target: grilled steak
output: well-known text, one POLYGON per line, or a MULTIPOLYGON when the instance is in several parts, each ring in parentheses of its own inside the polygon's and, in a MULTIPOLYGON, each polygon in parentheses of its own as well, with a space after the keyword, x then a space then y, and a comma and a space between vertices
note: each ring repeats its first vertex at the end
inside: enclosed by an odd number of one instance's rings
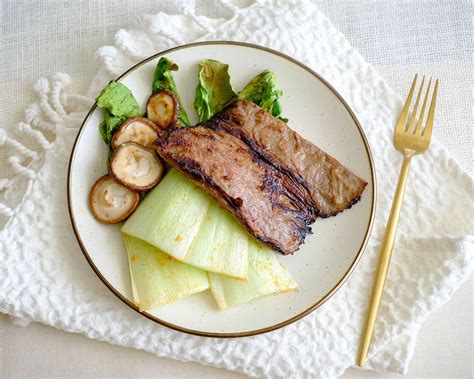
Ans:
POLYGON ((280 172, 274 167, 259 158, 245 142, 223 130, 214 130, 201 126, 187 128, 171 128, 161 134, 155 144, 157 151, 167 162, 190 178, 213 197, 223 207, 231 211, 254 236, 284 254, 294 253, 304 241, 305 235, 311 231, 308 225, 315 221, 315 213, 309 194, 306 189, 291 177, 280 172))
POLYGON ((358 201, 368 182, 360 178, 329 155, 291 129, 287 124, 277 119, 255 104, 245 100, 238 100, 203 124, 208 127, 222 129, 238 137, 244 141, 259 155, 265 158, 271 165, 293 177, 309 191, 318 216, 325 217, 332 216, 350 207, 358 201))
POLYGON ((271 247, 285 254, 294 253, 304 241, 306 234, 311 232, 310 225, 317 216, 328 217, 350 207, 358 201, 367 183, 324 152, 289 128, 285 123, 275 118, 253 103, 243 100, 238 100, 206 122, 187 128, 172 127, 160 133, 154 144, 159 155, 171 165, 189 177, 215 199, 221 206, 234 214, 251 234, 271 247))

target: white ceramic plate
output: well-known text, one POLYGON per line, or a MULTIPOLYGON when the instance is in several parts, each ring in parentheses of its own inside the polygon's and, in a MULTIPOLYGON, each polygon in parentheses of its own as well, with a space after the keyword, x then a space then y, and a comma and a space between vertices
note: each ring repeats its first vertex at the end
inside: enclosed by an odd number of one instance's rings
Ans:
MULTIPOLYGON (((174 75, 179 92, 191 121, 198 120, 192 108, 197 80, 197 64, 201 59, 210 58, 229 63, 233 87, 239 90, 253 77, 266 68, 276 72, 278 86, 283 90, 282 103, 283 115, 289 119, 289 126, 327 152, 367 181, 368 185, 359 203, 336 217, 316 220, 313 226, 314 234, 307 237, 300 250, 292 256, 278 256, 299 284, 299 292, 269 296, 220 312, 208 291, 141 314, 159 323, 184 332, 215 337, 234 337, 258 334, 282 327, 306 315, 324 303, 346 280, 359 260, 368 238, 373 221, 375 201, 374 167, 367 141, 359 124, 348 106, 329 84, 304 65, 280 53, 252 45, 224 42, 207 42, 177 47, 149 58, 130 69, 119 78, 130 89, 144 109, 145 103, 150 94, 154 69, 159 58, 164 55, 176 62, 181 69, 174 75)), ((89 191, 95 180, 106 172, 107 149, 98 132, 98 125, 103 118, 101 110, 93 106, 80 130, 71 155, 68 183, 68 198, 71 218, 76 235, 86 258, 96 273, 111 291, 132 308, 137 309, 132 303, 131 287, 126 253, 122 244, 118 226, 102 225, 95 220, 88 206, 89 191)))

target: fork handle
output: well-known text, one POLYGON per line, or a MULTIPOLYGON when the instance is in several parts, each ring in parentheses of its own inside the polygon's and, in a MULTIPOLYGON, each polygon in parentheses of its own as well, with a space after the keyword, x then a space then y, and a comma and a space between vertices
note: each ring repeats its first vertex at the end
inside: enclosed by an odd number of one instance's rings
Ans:
POLYGON ((380 303, 386 279, 391 257, 392 250, 399 219, 400 210, 402 205, 411 159, 411 155, 404 155, 403 161, 387 225, 383 240, 379 257, 379 261, 374 282, 367 316, 358 356, 357 365, 363 366, 369 348, 380 303))

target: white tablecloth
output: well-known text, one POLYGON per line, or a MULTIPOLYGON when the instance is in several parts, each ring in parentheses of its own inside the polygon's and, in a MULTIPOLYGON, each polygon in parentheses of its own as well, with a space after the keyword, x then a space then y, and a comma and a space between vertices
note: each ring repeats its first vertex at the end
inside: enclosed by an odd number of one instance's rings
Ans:
MULTIPOLYGON (((356 1, 336 2, 321 0, 317 4, 348 39, 400 95, 405 94, 414 72, 429 73, 441 79, 441 95, 438 108, 435 135, 468 172, 473 173, 474 167, 472 156, 472 73, 472 5, 471 1, 406 1, 400 4, 387 1, 356 1)), ((132 17, 144 13, 155 13, 161 10, 171 13, 180 11, 178 3, 153 0, 95 2, 91 1, 22 1, 2 0, 2 49, 3 61, 0 79, 2 98, 4 106, 2 127, 9 128, 22 119, 22 111, 33 98, 31 86, 39 76, 52 76, 57 71, 69 72, 74 80, 73 85, 80 91, 85 89, 97 68, 93 58, 96 48, 109 43, 118 29, 129 25, 132 17)), ((40 325, 31 325, 24 329, 10 325, 5 316, 0 321, 1 376, 6 378, 27 376, 44 377, 62 376, 73 377, 236 377, 240 375, 189 363, 185 363, 157 358, 146 353, 117 347, 62 332, 40 325)), ((472 278, 444 308, 440 309, 422 328, 409 376, 457 376, 468 377, 472 375, 472 293, 473 283, 472 278)), ((187 5, 196 6, 197 13, 213 17, 226 16, 226 11, 218 9, 212 1, 186 1, 187 5)), ((0 163, 0 178, 8 174, 8 168, 0 163)), ((361 372, 347 372, 346 377, 361 376, 361 372)), ((5 162, 0 152, 0 162, 5 162)), ((234 2, 240 5, 248 2, 234 2)), ((368 372, 367 376, 377 376, 368 372)))

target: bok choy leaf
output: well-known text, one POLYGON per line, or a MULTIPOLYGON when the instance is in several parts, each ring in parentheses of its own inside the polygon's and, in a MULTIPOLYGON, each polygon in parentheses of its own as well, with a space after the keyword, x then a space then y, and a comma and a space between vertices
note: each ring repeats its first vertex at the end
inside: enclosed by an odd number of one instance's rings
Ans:
POLYGON ((180 261, 200 268, 204 270, 244 279, 247 277, 248 263, 248 245, 246 232, 232 216, 212 201, 206 194, 183 175, 173 168, 164 178, 160 184, 148 193, 146 197, 122 227, 121 232, 143 240, 147 242, 180 261))
POLYGON ((211 291, 214 298, 220 309, 224 309, 267 295, 287 292, 292 291, 297 289, 297 284, 288 272, 278 260, 275 253, 269 248, 256 240, 252 237, 249 237, 249 269, 247 281, 232 278, 223 275, 212 273, 208 273, 211 291))
POLYGON ((209 197, 189 180, 173 168, 154 189, 150 191, 120 230, 124 233, 143 240, 181 261, 185 261, 192 243, 199 230, 210 203, 209 197))
POLYGON ((180 299, 203 291, 209 288, 208 278, 205 272, 196 268, 179 262, 170 256, 160 251, 156 248, 145 242, 122 233, 123 240, 128 256, 131 276, 134 301, 141 311, 155 308, 160 305, 170 303, 180 299))
POLYGON ((228 212, 222 209, 213 201, 211 201, 209 208, 187 256, 185 262, 191 265, 210 271, 246 280, 248 271, 248 237, 246 231, 241 227, 236 219, 228 212))
POLYGON ((133 117, 141 116, 141 110, 139 105, 132 93, 126 86, 119 82, 115 81, 111 81, 102 91, 96 100, 99 108, 103 109, 105 113, 104 120, 99 126, 99 130, 102 138, 111 150, 110 146, 113 135, 120 125, 127 119, 133 117))
POLYGON ((276 81, 276 76, 271 70, 265 70, 253 78, 244 88, 244 89, 236 94, 232 87, 228 70, 229 66, 221 62, 214 60, 208 59, 199 62, 198 82, 194 104, 195 109, 199 117, 199 121, 202 122, 207 120, 220 111, 227 105, 238 99, 245 99, 258 105, 272 115, 286 122, 289 121, 281 115, 282 111, 279 99, 282 95, 282 91, 277 88, 276 81))
POLYGON ((275 117, 280 119, 285 122, 289 120, 281 116, 282 110, 279 100, 283 92, 277 88, 276 81, 276 76, 271 70, 264 70, 250 81, 243 90, 238 93, 238 98, 247 100, 255 103, 275 117))
POLYGON ((178 100, 179 104, 179 116, 178 120, 177 125, 182 126, 189 126, 190 124, 179 95, 177 89, 173 76, 173 71, 178 71, 179 67, 178 65, 166 57, 162 57, 157 64, 154 73, 154 77, 152 85, 152 94, 160 90, 166 90, 174 94, 178 100))
POLYGON ((196 111, 199 117, 200 122, 206 121, 216 113, 223 109, 226 105, 236 98, 236 94, 233 90, 230 81, 230 77, 228 71, 228 65, 218 61, 209 59, 199 62, 198 84, 196 90, 194 105, 196 111))

